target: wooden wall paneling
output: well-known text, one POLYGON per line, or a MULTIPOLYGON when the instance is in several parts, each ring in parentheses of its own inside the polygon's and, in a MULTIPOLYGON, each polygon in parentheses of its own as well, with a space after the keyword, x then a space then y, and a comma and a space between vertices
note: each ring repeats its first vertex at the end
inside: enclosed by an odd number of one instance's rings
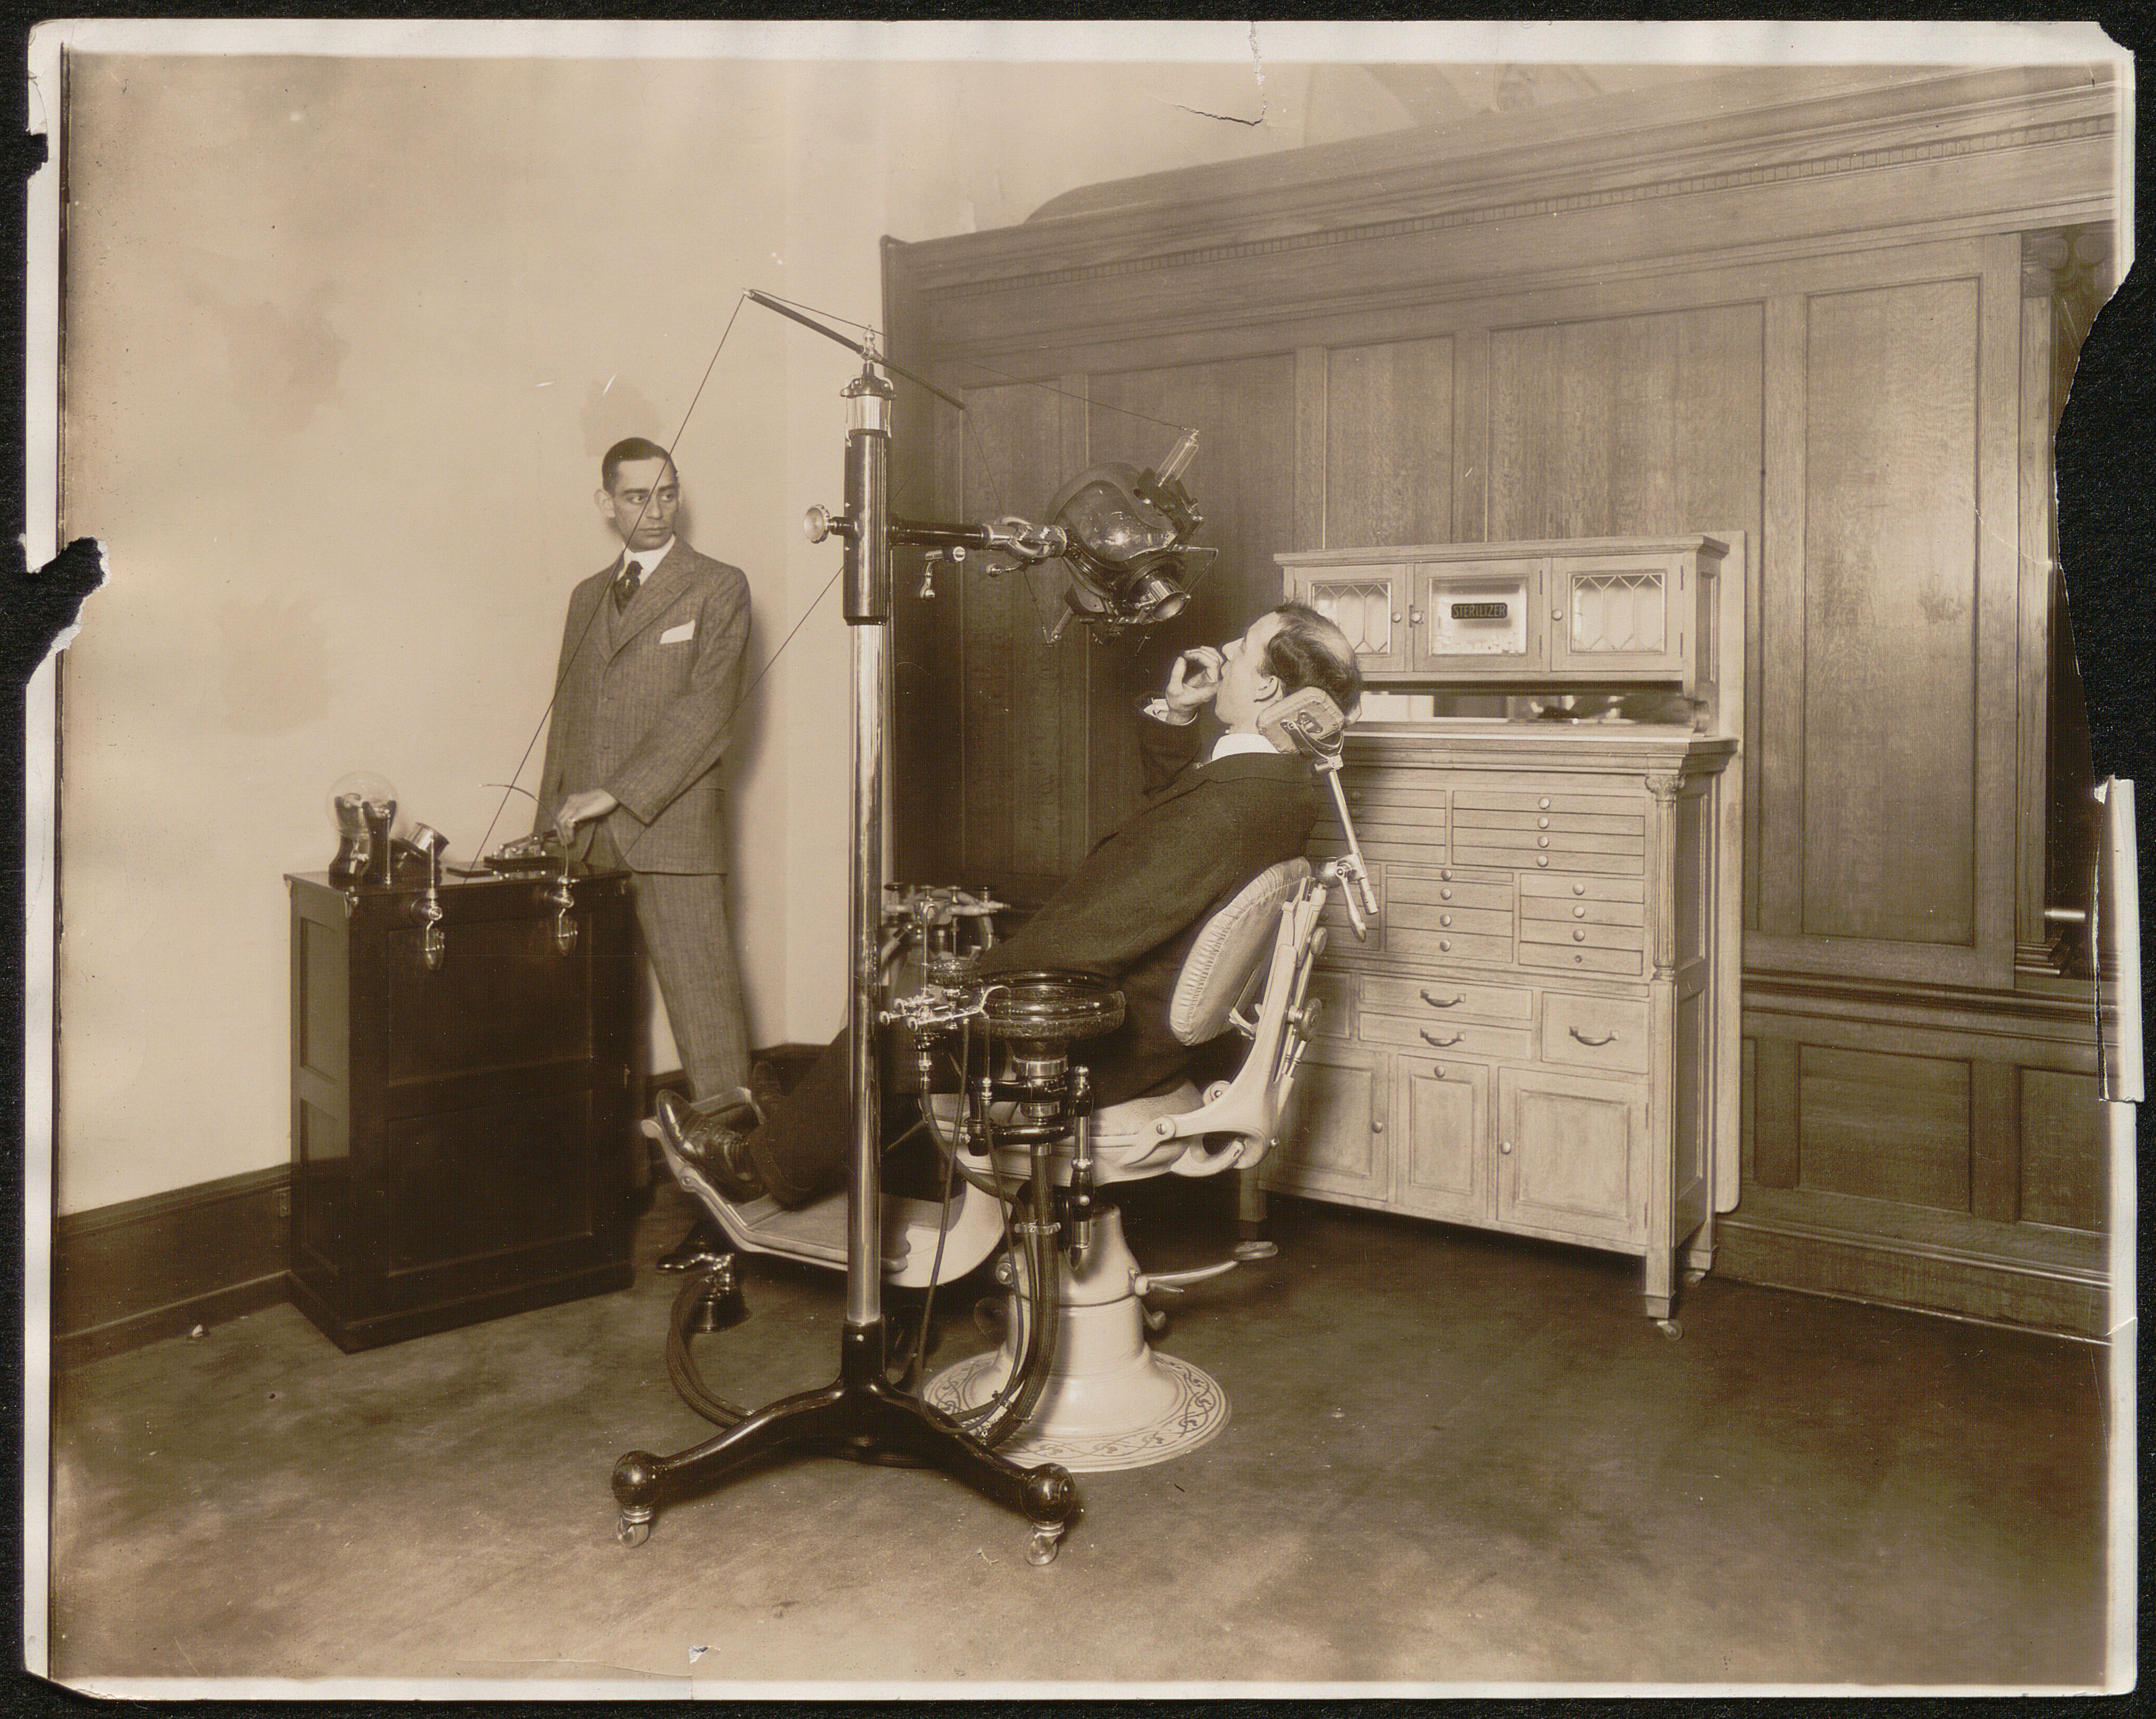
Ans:
POLYGON ((1753 1157, 1756 1178, 1763 1186, 1794 1189, 1802 1175, 1801 1148, 1798 1126, 1798 1046, 1792 1038, 1759 1037, 1753 1041, 1753 1157))
POLYGON ((1757 1175, 1756 1142, 1758 1129, 1758 1040, 1748 1035, 1741 1037, 1740 1108, 1741 1118, 1741 1174, 1743 1183, 1749 1183, 1757 1175))
POLYGON ((1318 545, 1397 545, 1445 542, 1452 533, 1455 405, 1454 343, 1448 336, 1331 350, 1325 387, 1324 542, 1318 545))
POLYGON ((2020 676, 2018 671, 2020 597, 2021 272, 2019 235, 2005 234, 1981 240, 1979 384, 1979 488, 1976 500, 1978 578, 1975 883, 1976 980, 2005 987, 2012 985, 2015 937, 2020 676))
POLYGON ((1588 321, 1499 328, 1491 335, 1489 530, 1491 539, 1646 535, 1727 526, 1756 533, 1759 527, 1763 367, 1762 307, 1752 302, 1588 321))
POLYGON ((1970 1212, 1977 1217, 2011 1223, 2020 1217, 2020 1071, 2010 1063, 1985 1058, 1971 1063, 1970 1212))
POLYGON ((2088 1073, 2050 1068, 2025 1067, 2013 1072, 2019 1077, 2019 1216, 2024 1222, 2097 1233, 2107 1228, 2110 1176, 2097 1081, 2088 1073))
POLYGON ((1969 1062, 1804 1043, 1798 1047, 1798 1123, 1803 1189, 1967 1213, 1970 1205, 1971 1069, 1969 1062))
POLYGON ((1754 822, 1746 855, 1748 930, 1790 936, 1800 928, 1802 888, 1801 849, 1804 723, 1803 571, 1805 551, 1806 420, 1809 330, 1805 301, 1799 294, 1770 297, 1765 307, 1763 526, 1757 595, 1749 631, 1758 641, 1758 672, 1750 677, 1756 720, 1748 728, 1748 752, 1758 761, 1748 775, 1754 822))
POLYGON ((1199 449, 1183 480, 1207 521, 1197 540, 1221 550, 1180 616, 1147 636, 1142 645, 1120 641, 1089 645, 1101 688, 1094 699, 1090 800, 1094 829, 1105 831, 1125 818, 1142 800, 1141 779, 1132 729, 1135 705, 1159 689, 1178 651, 1235 636, 1280 599, 1280 575, 1272 557, 1289 548, 1295 529, 1297 359, 1293 353, 1275 352, 1218 363, 1092 376, 1088 421, 1091 461, 1153 466, 1167 455, 1185 425, 1200 430, 1199 449))
POLYGON ((1804 599, 1803 929, 1807 936, 1974 946, 1977 908, 1979 280, 1972 276, 1814 297, 1810 304, 1804 599))
POLYGON ((1490 458, 1490 331, 1484 326, 1465 327, 1453 336, 1454 418, 1452 444, 1455 468, 1452 486, 1454 509, 1450 539, 1457 542, 1488 541, 1487 510, 1490 458))
POLYGON ((2020 471, 2020 626, 2018 655, 2020 713, 2018 742, 2018 821, 2016 938, 2024 945, 2040 946, 2048 942, 2042 915, 2046 888, 2047 767, 2049 714, 2049 630, 2053 575, 2052 522, 2055 493, 2051 388, 2053 321, 2052 270, 2039 263, 2024 265, 2021 289, 2020 471))
POLYGON ((1296 352, 1295 398, 1295 490, 1291 536, 1296 550, 1322 549, 1327 543, 1329 354, 1323 346, 1305 346, 1296 352))
MULTIPOLYGON (((1045 643, 1040 592, 1060 592, 1051 574, 1019 569, 993 578, 972 569, 964 574, 964 873, 998 878, 1062 874, 1065 820, 1084 818, 1083 775, 1065 780, 1066 699, 1075 688, 1075 708, 1083 709, 1084 640, 1069 636, 1054 647, 1045 643)), ((964 517, 993 517, 1012 512, 1039 519, 1065 476, 1061 403, 1054 392, 1025 384, 1002 384, 968 390, 963 455, 964 517)))

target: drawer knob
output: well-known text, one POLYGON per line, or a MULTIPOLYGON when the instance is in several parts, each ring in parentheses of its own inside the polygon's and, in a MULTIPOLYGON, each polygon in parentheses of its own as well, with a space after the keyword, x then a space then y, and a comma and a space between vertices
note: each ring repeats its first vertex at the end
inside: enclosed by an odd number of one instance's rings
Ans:
POLYGON ((1585 910, 1584 905, 1575 905, 1572 911, 1573 917, 1577 919, 1584 919, 1585 910))
POLYGON ((1440 939, 1439 944, 1440 952, 1449 952, 1452 945, 1449 939, 1440 939))
POLYGON ((1404 620, 1403 615, 1396 612, 1392 615, 1391 619, 1394 624, 1397 625, 1402 623, 1404 620))
POLYGON ((1538 867, 1547 867, 1549 862, 1548 854, 1537 854, 1536 857, 1536 862, 1538 867))
POLYGON ((1412 623, 1418 625, 1421 624, 1423 617, 1420 610, 1411 609, 1409 612, 1409 619, 1412 623))
POLYGON ((1451 915, 1448 914, 1440 914, 1440 925, 1444 927, 1449 927, 1452 922, 1451 915))
POLYGON ((1537 838, 1538 847, 1548 848, 1550 844, 1550 837, 1545 834, 1537 838))
POLYGON ((1537 819, 1537 827, 1545 830, 1550 828, 1550 820, 1546 816, 1537 819))
POLYGON ((1551 619, 1554 621, 1562 621, 1565 616, 1563 609, 1557 609, 1553 610, 1551 619))
POLYGON ((1428 1005, 1435 1008, 1446 1008, 1455 1006, 1465 1001, 1464 995, 1457 995, 1450 999, 1441 1000, 1435 998, 1425 989, 1420 989, 1418 995, 1428 1005))
POLYGON ((1573 932, 1573 940, 1584 942, 1586 935, 1584 928, 1577 928, 1573 932))
POLYGON ((1576 896, 1583 896, 1585 892, 1585 887, 1584 883, 1576 882, 1572 886, 1572 892, 1576 896))
POLYGON ((1547 796, 1539 798, 1537 804, 1540 809, 1548 810, 1552 803, 1547 796))
POLYGON ((1584 965, 1584 955, 1576 952, 1573 958, 1576 965, 1584 965))
POLYGON ((1590 1038, 1583 1034, 1576 1026, 1568 1028, 1570 1037, 1583 1045, 1591 1047, 1600 1047, 1613 1043, 1618 1036, 1614 1031, 1599 1038, 1590 1038))
POLYGON ((1445 881, 1450 881, 1452 874, 1449 868, 1440 868, 1440 879, 1445 881))
POLYGON ((1500 1151, 1502 1155, 1511 1155, 1513 1150, 1512 1144, 1508 1140, 1500 1141, 1500 1151))
POLYGON ((1382 1135, 1384 1131, 1384 1123, 1382 1118, 1373 1119, 1370 1127, 1373 1135, 1382 1135))
POLYGON ((1419 1034, 1427 1043, 1435 1047, 1449 1047, 1460 1042, 1463 1035, 1456 1033, 1445 1039, 1434 1037, 1425 1029, 1419 1029, 1419 1034))
POLYGON ((1453 893, 1450 888, 1441 888, 1440 893, 1441 899, 1449 900, 1453 899, 1453 893))

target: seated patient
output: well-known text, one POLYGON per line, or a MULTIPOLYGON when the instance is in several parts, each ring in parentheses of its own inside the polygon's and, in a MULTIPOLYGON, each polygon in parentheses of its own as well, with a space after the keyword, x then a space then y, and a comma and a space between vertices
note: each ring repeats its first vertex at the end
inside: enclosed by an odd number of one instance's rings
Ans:
MULTIPOLYGON (((1101 1108, 1174 1089, 1197 1049, 1178 1042, 1168 1026, 1168 1007, 1182 962, 1205 921, 1261 870, 1303 854, 1321 805, 1308 764, 1298 754, 1277 749, 1259 729, 1270 711, 1291 692, 1315 685, 1351 714, 1362 684, 1351 645, 1336 626, 1307 606, 1288 603, 1260 616, 1238 641, 1187 652, 1173 664, 1164 694, 1147 705, 1140 736, 1147 797, 1144 805, 1100 842, 1078 869, 1019 932, 983 954, 980 975, 1048 967, 1088 973, 1117 984, 1127 999, 1122 1027, 1073 1050, 1091 1068, 1096 1101, 1101 1108), (1197 712, 1209 702, 1225 731, 1200 762, 1197 712)), ((803 1204, 839 1184, 851 1140, 848 1036, 842 1032, 792 1094, 765 1103, 762 1125, 744 1132, 745 1106, 701 1114, 663 1094, 657 1117, 669 1149, 689 1159, 728 1197, 744 1202, 766 1193, 788 1207, 803 1204)))

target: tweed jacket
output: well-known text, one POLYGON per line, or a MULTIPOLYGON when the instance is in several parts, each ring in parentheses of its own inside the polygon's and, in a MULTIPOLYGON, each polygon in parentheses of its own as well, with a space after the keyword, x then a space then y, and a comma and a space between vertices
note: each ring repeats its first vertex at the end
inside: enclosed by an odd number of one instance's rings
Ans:
POLYGON ((624 612, 616 612, 610 591, 622 561, 579 583, 571 595, 534 827, 546 831, 562 799, 572 793, 603 788, 619 803, 604 821, 629 864, 639 872, 714 873, 727 870, 719 764, 741 701, 751 612, 747 581, 740 569, 704 557, 678 538, 662 561, 647 573, 624 612))
POLYGON ((1205 922, 1253 877, 1270 866, 1303 854, 1321 807, 1310 768, 1301 758, 1286 754, 1237 754, 1208 763, 1198 762, 1199 725, 1178 726, 1145 718, 1141 732, 1146 804, 1096 845, 1079 868, 1017 934, 983 955, 982 974, 1051 967, 1088 972, 1116 981, 1126 996, 1127 1021, 1116 1032, 1073 1047, 1072 1055, 1092 1069, 1096 1101, 1104 1106, 1173 1087, 1194 1055, 1168 1028, 1168 1007, 1183 960, 1205 922))

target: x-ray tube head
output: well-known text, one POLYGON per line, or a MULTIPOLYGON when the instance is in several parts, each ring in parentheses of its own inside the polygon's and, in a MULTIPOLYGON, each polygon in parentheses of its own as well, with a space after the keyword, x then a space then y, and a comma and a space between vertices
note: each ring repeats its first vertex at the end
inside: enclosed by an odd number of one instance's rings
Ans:
POLYGON ((1068 539, 1064 560, 1073 583, 1065 597, 1070 612, 1090 625, 1111 630, 1148 627, 1171 618, 1188 605, 1190 574, 1218 552, 1188 541, 1204 521, 1174 474, 1187 466, 1197 443, 1195 430, 1187 433, 1158 471, 1111 463, 1087 468, 1066 483, 1050 504, 1050 521, 1064 530, 1068 539))

